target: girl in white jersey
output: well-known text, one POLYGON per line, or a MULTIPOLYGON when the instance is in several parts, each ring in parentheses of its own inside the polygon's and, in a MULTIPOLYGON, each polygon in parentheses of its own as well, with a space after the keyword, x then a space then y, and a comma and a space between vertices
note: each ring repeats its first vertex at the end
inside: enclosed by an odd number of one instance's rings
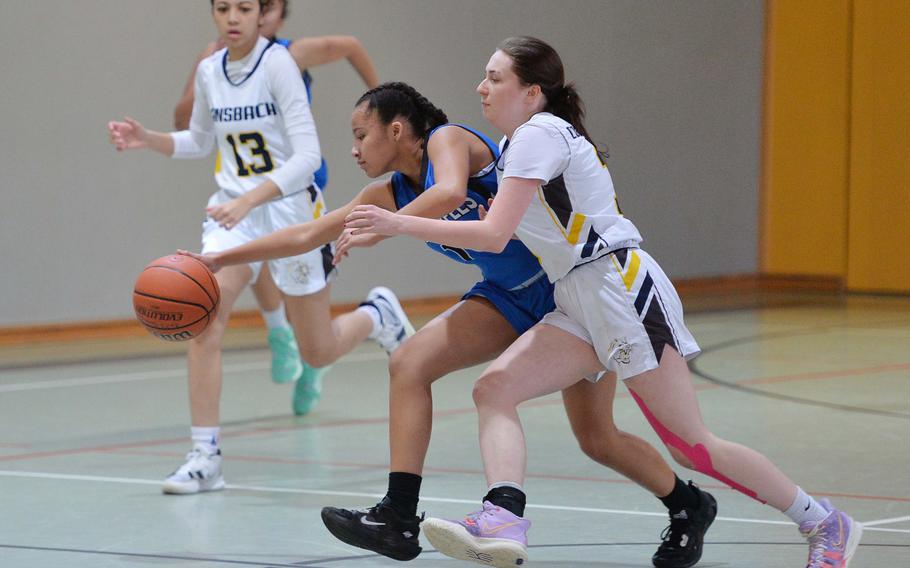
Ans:
MULTIPOLYGON (((314 407, 321 394, 321 377, 324 371, 302 362, 294 334, 287 319, 283 296, 275 284, 267 264, 263 264, 259 276, 251 286, 268 331, 268 342, 271 352, 271 378, 276 383, 295 382, 291 408, 298 415, 306 414, 314 407)), ((290 0, 271 0, 260 20, 259 34, 266 38, 275 40, 287 48, 302 74, 309 95, 312 81, 309 69, 334 62, 345 58, 368 87, 373 89, 379 82, 372 60, 361 42, 353 36, 336 35, 301 38, 295 41, 276 39, 289 13, 290 0)), ((194 94, 196 70, 201 62, 226 46, 219 39, 207 45, 196 61, 174 112, 175 129, 182 130, 188 129, 195 99, 194 94)), ((315 176, 315 185, 325 192, 327 175, 325 160, 315 176)), ((221 157, 218 153, 216 164, 220 163, 221 157)))
MULTIPOLYGON (((209 201, 208 218, 203 227, 203 252, 216 252, 242 244, 281 228, 319 217, 327 210, 320 189, 312 184, 322 156, 300 71, 285 48, 259 36, 259 19, 268 0, 212 0, 212 14, 225 48, 199 63, 195 83, 196 97, 189 130, 172 133, 150 132, 133 119, 109 123, 111 140, 118 150, 146 148, 177 158, 197 158, 209 155, 216 141, 223 160, 215 175, 219 189, 209 201)), ((386 288, 375 288, 357 310, 332 319, 329 311, 332 249, 328 247, 271 263, 271 271, 280 290, 286 295, 287 309, 304 359, 316 368, 327 366, 369 336, 391 353, 412 329, 394 295, 386 288)), ((216 319, 203 334, 190 342, 188 357, 193 449, 188 455, 186 463, 165 480, 163 491, 181 494, 222 489, 225 485, 221 471, 219 405, 221 386, 221 342, 232 306, 243 288, 256 277, 262 263, 252 263, 223 269, 216 276, 223 295, 216 319)))
MULTIPOLYGON (((523 518, 525 443, 516 407, 524 401, 564 389, 582 375, 595 381, 607 371, 623 380, 658 435, 679 464, 715 477, 747 495, 780 510, 797 523, 810 545, 808 568, 845 568, 858 546, 862 527, 824 499, 819 502, 807 495, 765 457, 748 448, 716 437, 703 423, 686 361, 698 354, 698 346, 684 325, 681 305, 674 288, 655 261, 637 246, 641 238, 634 225, 619 213, 610 177, 583 126, 583 106, 573 86, 564 84, 563 64, 551 46, 532 37, 507 38, 488 61, 485 78, 478 87, 485 117, 505 134, 499 166, 501 179, 498 195, 485 219, 458 223, 396 215, 363 205, 347 216, 347 226, 362 232, 409 235, 455 247, 498 251, 514 233, 538 256, 554 285, 557 309, 521 337, 488 367, 475 386, 474 397, 479 415, 481 449, 490 490, 481 509, 458 522, 428 519, 421 525, 431 543, 448 556, 504 567, 522 564, 526 558, 526 533, 530 523, 523 518)), ((664 566, 664 560, 655 555, 655 566, 664 566)))

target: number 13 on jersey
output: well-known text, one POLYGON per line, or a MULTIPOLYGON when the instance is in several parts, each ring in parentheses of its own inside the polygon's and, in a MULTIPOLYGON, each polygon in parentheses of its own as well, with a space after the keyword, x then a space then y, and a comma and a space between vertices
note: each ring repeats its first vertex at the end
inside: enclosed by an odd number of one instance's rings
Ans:
POLYGON ((238 177, 246 177, 253 174, 260 174, 268 172, 275 168, 266 144, 262 134, 258 132, 247 132, 245 133, 239 133, 236 137, 232 134, 228 134, 226 137, 227 142, 231 145, 237 166, 237 173, 238 177), (240 153, 241 147, 247 147, 252 156, 251 162, 244 162, 243 158, 240 153))

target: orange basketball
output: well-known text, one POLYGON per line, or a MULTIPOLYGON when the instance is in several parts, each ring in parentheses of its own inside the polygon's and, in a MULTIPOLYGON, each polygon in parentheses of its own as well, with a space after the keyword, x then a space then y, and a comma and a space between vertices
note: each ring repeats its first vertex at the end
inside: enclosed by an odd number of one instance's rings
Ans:
POLYGON ((212 272, 201 262, 185 255, 170 255, 154 260, 143 269, 134 286, 133 297, 134 310, 139 321, 152 335, 168 341, 184 341, 197 336, 203 332, 214 317, 220 300, 220 289, 212 272))

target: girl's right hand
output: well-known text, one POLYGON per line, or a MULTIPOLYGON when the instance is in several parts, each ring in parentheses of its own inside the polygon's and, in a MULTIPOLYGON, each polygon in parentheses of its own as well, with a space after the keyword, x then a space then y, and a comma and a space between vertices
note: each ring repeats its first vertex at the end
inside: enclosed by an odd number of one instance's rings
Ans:
POLYGON ((181 249, 177 251, 177 254, 191 257, 201 262, 207 266, 212 273, 217 273, 221 266, 217 261, 213 255, 204 255, 181 249))
POLYGON ((110 138, 110 142, 115 145, 118 151, 143 148, 147 147, 148 132, 139 122, 129 117, 125 117, 123 122, 114 121, 108 122, 108 127, 110 138))

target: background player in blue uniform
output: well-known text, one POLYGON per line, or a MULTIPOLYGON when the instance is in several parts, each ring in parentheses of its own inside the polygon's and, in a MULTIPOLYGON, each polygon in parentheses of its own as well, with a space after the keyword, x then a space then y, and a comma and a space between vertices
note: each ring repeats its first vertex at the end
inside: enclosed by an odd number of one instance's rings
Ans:
MULTIPOLYGON (((319 399, 321 384, 321 372, 302 363, 294 334, 286 316, 283 296, 275 285, 269 269, 265 264, 258 278, 251 287, 261 311, 268 330, 268 340, 272 353, 271 376, 276 383, 284 383, 297 380, 292 405, 294 412, 299 415, 308 413, 319 399)), ((264 10, 259 30, 261 35, 275 41, 287 48, 301 71, 309 100, 312 102, 312 76, 309 69, 343 59, 347 60, 370 89, 378 85, 378 76, 368 52, 356 37, 341 35, 309 37, 292 40, 277 37, 289 13, 289 0, 272 0, 264 10)), ((194 100, 194 76, 198 63, 224 46, 220 39, 210 43, 199 55, 174 111, 174 122, 177 130, 188 129, 194 100)), ((323 158, 321 166, 314 174, 315 184, 325 191, 328 180, 327 164, 323 158)))
MULTIPOLYGON (((423 466, 432 427, 432 382, 446 374, 491 360, 553 308, 552 288, 535 257, 518 241, 513 239, 502 253, 490 254, 429 244, 432 248, 460 262, 478 265, 484 278, 454 306, 431 321, 395 350, 390 361, 390 425, 391 469, 387 497, 369 510, 323 509, 323 520, 332 533, 343 541, 400 560, 411 560, 420 553, 416 512, 423 466)), ((362 95, 352 115, 353 157, 371 179, 393 171, 392 179, 370 183, 354 200, 316 220, 291 227, 233 249, 206 256, 194 255, 212 268, 293 254, 318 247, 342 234, 344 216, 358 204, 371 204, 404 214, 453 219, 478 219, 485 202, 496 194, 496 146, 488 138, 467 127, 447 124, 447 116, 411 87, 402 83, 386 83, 362 95)), ((670 509, 694 509, 707 494, 679 480, 654 448, 639 438, 617 430, 611 416, 616 377, 606 377, 596 385, 582 380, 562 393, 573 431, 586 455, 632 479, 661 498, 670 509)), ((340 242, 340 256, 352 247, 373 244, 382 238, 362 239, 345 235, 340 242)), ((684 521, 676 521, 676 529, 694 533, 684 521)))

